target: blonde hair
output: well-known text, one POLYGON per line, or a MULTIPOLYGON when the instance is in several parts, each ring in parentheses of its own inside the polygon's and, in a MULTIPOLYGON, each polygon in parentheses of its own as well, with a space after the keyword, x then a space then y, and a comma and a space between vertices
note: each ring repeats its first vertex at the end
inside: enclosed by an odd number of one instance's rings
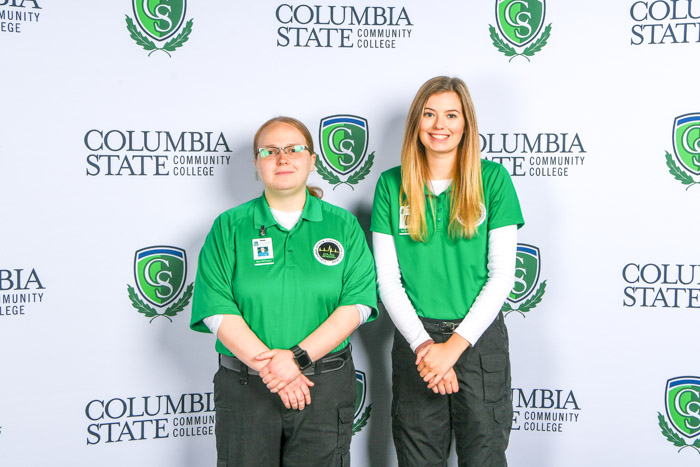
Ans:
MULTIPOLYGON (((259 147, 258 143, 260 136, 265 129, 270 126, 277 123, 285 123, 297 129, 301 133, 305 140, 306 145, 309 149, 310 153, 314 154, 313 140, 309 130, 301 121, 290 117, 283 116, 279 116, 266 121, 257 131, 254 137, 253 148, 254 156, 257 160, 259 147)), ((307 188, 311 196, 321 199, 323 195, 322 189, 314 186, 307 185, 307 188)))
MULTIPOLYGON (((471 238, 476 234, 482 212, 483 194, 479 140, 479 135, 474 107, 467 86, 461 79, 439 76, 429 80, 421 86, 412 103, 408 114, 401 156, 401 176, 402 180, 400 194, 401 205, 409 207, 408 231, 413 240, 427 242, 427 232, 425 201, 425 188, 429 179, 429 172, 425 148, 419 138, 420 126, 426 104, 430 96, 446 92, 455 92, 460 99, 465 120, 464 134, 458 146, 456 160, 452 175, 451 206, 449 216, 448 233, 452 239, 471 238)), ((434 197, 431 193, 429 200, 434 215, 434 197)))

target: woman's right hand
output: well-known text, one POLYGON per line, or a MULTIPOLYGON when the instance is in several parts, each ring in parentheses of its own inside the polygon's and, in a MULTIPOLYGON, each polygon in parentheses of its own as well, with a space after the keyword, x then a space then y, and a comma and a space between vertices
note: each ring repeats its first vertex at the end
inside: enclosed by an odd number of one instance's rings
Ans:
POLYGON ((295 361, 293 353, 289 350, 279 349, 272 349, 255 356, 255 360, 269 360, 266 366, 260 370, 260 375, 269 390, 273 393, 277 393, 297 378, 301 373, 298 366, 295 361))
POLYGON ((421 377, 428 384, 428 388, 433 389, 442 379, 453 368, 460 356, 470 345, 468 341, 455 332, 446 342, 433 344, 420 351, 417 355, 416 365, 421 377))
POLYGON ((302 374, 289 384, 278 393, 283 403, 287 409, 302 410, 311 403, 311 397, 309 388, 315 384, 304 375, 302 374))

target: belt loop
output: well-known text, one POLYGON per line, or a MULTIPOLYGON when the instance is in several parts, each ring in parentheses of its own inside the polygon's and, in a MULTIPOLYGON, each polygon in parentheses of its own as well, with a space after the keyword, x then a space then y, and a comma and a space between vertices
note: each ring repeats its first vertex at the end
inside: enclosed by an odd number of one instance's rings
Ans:
POLYGON ((248 383, 248 367, 241 360, 241 366, 239 380, 239 384, 242 385, 247 385, 248 383))

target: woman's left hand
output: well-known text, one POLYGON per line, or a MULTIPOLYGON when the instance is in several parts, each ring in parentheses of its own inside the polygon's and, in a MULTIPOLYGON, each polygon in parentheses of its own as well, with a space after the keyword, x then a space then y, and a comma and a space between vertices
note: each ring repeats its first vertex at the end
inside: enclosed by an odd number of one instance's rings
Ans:
POLYGON ((302 410, 311 403, 311 397, 309 388, 315 384, 302 374, 281 390, 279 391, 279 395, 283 403, 287 409, 302 410))
POLYGON ((431 345, 423 355, 417 355, 417 369, 424 381, 429 383, 428 388, 433 389, 442 379, 449 370, 453 368, 463 351, 469 346, 469 342, 455 333, 444 343, 440 344, 436 343, 431 345))
POLYGON ((459 384, 457 376, 454 367, 448 371, 438 383, 432 389, 435 394, 439 394, 443 395, 456 393, 459 389, 459 384))
POLYGON ((293 354, 290 350, 276 349, 272 349, 255 356, 255 360, 262 360, 269 359, 269 363, 260 371, 260 376, 267 387, 272 393, 277 393, 301 374, 300 370, 293 358, 293 354))

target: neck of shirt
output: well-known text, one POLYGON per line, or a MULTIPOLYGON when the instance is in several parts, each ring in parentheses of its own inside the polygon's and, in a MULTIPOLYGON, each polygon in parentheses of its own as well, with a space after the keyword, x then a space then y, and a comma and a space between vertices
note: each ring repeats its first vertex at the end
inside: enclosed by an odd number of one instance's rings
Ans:
POLYGON ((432 193, 436 196, 438 196, 446 190, 447 190, 452 182, 451 178, 446 180, 429 180, 428 187, 432 193))
POLYGON ((303 210, 288 212, 278 210, 271 208, 269 209, 277 223, 286 229, 291 230, 296 224, 300 218, 303 210))

